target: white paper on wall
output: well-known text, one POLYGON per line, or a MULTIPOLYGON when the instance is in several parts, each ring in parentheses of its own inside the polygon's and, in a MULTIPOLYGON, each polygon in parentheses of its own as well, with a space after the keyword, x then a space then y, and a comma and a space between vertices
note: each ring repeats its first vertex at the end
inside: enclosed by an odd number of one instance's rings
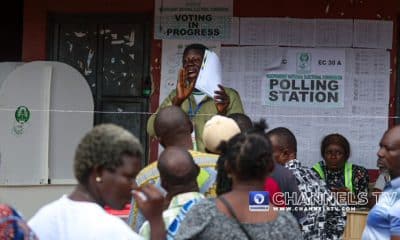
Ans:
POLYGON ((307 19, 285 18, 240 18, 240 45, 267 46, 290 46, 313 47, 347 47, 385 49, 392 49, 393 25, 393 21, 386 21, 351 19, 307 19))
POLYGON ((314 46, 315 38, 315 19, 305 19, 283 18, 240 18, 240 45, 265 45, 278 46, 276 45, 285 46, 314 46))
POLYGON ((353 42, 353 19, 316 19, 315 38, 315 47, 351 47, 353 42))
POLYGON ((388 21, 366 20, 354 19, 354 38, 353 47, 366 48, 391 49, 392 49, 393 29, 393 21, 388 21))
POLYGON ((302 161, 304 165, 311 166, 321 159, 320 152, 320 142, 325 135, 332 133, 339 133, 343 135, 350 141, 352 149, 350 161, 368 168, 376 169, 376 154, 380 138, 388 126, 388 111, 390 76, 389 69, 389 53, 384 50, 352 49, 345 49, 345 71, 346 79, 344 89, 344 107, 331 109, 327 108, 287 107, 270 107, 262 106, 260 102, 262 91, 262 81, 265 65, 276 60, 280 56, 285 56, 286 48, 253 46, 255 47, 221 47, 221 58, 223 73, 223 84, 236 89, 240 94, 246 113, 254 120, 266 118, 270 129, 281 126, 287 127, 293 131, 298 141, 298 159, 302 161))

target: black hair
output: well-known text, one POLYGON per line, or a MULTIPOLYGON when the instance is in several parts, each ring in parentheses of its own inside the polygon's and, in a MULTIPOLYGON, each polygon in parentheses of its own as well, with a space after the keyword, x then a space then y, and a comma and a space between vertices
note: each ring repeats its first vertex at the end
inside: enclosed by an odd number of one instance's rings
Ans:
POLYGON ((325 151, 326 149, 329 145, 334 144, 341 146, 343 148, 344 152, 345 161, 347 161, 350 155, 350 145, 348 141, 345 137, 340 134, 336 133, 332 134, 330 134, 324 137, 321 143, 321 147, 320 152, 321 150, 321 155, 324 159, 325 151))
POLYGON ((232 180, 228 175, 225 168, 225 162, 226 160, 224 156, 220 155, 220 156, 217 161, 216 168, 217 172, 216 185, 216 193, 218 196, 230 191, 231 191, 232 187, 232 180))
POLYGON ((245 133, 240 133, 231 138, 228 142, 222 142, 219 147, 221 154, 217 162, 217 196, 230 191, 232 187, 232 183, 226 171, 225 165, 230 168, 232 174, 234 174, 237 179, 243 181, 257 180, 264 181, 265 177, 272 171, 274 165, 272 153, 272 147, 270 141, 264 137, 264 132, 267 127, 265 120, 261 120, 260 122, 255 124, 254 127, 245 133))
POLYGON ((297 141, 295 136, 288 128, 282 127, 277 127, 279 128, 275 128, 269 131, 266 135, 268 138, 272 136, 277 136, 277 140, 280 147, 282 148, 286 148, 292 153, 297 153, 297 141))
POLYGON ((206 50, 208 49, 205 45, 197 43, 195 43, 193 44, 187 45, 184 50, 183 54, 183 58, 190 50, 195 50, 200 52, 203 58, 205 51, 206 50))
POLYGON ((241 132, 245 132, 250 129, 253 128, 253 124, 251 120, 246 114, 240 113, 233 113, 226 116, 234 120, 238 125, 241 131, 241 132))

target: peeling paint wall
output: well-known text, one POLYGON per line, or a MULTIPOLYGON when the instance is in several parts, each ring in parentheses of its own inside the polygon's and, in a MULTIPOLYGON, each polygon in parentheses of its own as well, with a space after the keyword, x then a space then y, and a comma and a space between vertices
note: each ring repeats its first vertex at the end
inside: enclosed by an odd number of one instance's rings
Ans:
POLYGON ((88 13, 86 14, 95 13, 101 14, 106 13, 147 13, 151 14, 153 12, 154 4, 152 0, 91 0, 59 0, 55 1, 39 0, 25 0, 24 5, 23 43, 22 57, 23 61, 42 60, 46 58, 47 21, 48 14, 53 13, 88 13))
POLYGON ((99 23, 75 24, 57 24, 58 30, 56 38, 58 41, 53 58, 58 59, 74 67, 84 75, 88 82, 92 90, 93 96, 96 97, 97 88, 96 77, 100 72, 104 80, 102 86, 104 95, 111 96, 115 95, 128 97, 141 95, 143 74, 143 47, 143 38, 144 30, 142 25, 136 24, 112 24, 106 25, 99 23), (104 62, 98 62, 100 58, 104 62))

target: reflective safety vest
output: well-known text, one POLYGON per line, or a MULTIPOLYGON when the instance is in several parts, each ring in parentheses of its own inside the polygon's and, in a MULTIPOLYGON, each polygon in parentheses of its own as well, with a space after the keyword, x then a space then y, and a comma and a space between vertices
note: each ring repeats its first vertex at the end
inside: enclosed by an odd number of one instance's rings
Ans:
MULTIPOLYGON (((344 168, 345 186, 347 188, 353 193, 354 193, 352 182, 352 164, 347 162, 346 161, 344 168)), ((318 163, 313 166, 313 169, 318 173, 321 178, 321 179, 326 180, 325 173, 322 168, 320 163, 318 163)))

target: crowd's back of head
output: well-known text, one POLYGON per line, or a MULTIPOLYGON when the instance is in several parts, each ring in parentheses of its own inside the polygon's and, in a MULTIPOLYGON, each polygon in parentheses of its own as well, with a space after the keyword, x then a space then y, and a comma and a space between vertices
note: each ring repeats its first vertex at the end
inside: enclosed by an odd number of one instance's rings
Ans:
POLYGON ((174 106, 170 106, 163 108, 158 112, 154 122, 154 127, 155 133, 159 140, 161 144, 165 147, 169 145, 175 145, 174 143, 183 139, 190 137, 190 135, 193 130, 193 126, 188 116, 181 108, 174 106))
POLYGON ((196 179, 199 173, 200 169, 198 165, 194 162, 193 158, 190 153, 186 150, 182 148, 176 147, 167 147, 161 154, 157 163, 157 166, 160 173, 160 177, 163 187, 168 191, 175 187, 185 188, 186 185, 189 188, 197 184, 196 179))
POLYGON ((273 162, 272 148, 269 140, 265 138, 264 133, 266 126, 265 122, 261 122, 255 125, 255 127, 246 133, 240 133, 236 135, 228 141, 221 144, 219 148, 221 152, 220 158, 224 158, 226 168, 229 173, 235 175, 237 179, 242 181, 257 180, 264 181, 265 177, 273 170, 274 163, 273 162))
POLYGON ((276 137, 277 142, 280 148, 284 148, 286 149, 291 153, 297 153, 297 142, 296 138, 292 132, 288 129, 284 127, 278 127, 269 131, 266 135, 269 139, 272 137, 276 137))
POLYGON ((231 113, 233 114, 229 114, 227 117, 231 118, 236 122, 239 127, 241 132, 245 132, 250 129, 253 128, 253 124, 250 118, 246 114, 240 113, 231 113))

